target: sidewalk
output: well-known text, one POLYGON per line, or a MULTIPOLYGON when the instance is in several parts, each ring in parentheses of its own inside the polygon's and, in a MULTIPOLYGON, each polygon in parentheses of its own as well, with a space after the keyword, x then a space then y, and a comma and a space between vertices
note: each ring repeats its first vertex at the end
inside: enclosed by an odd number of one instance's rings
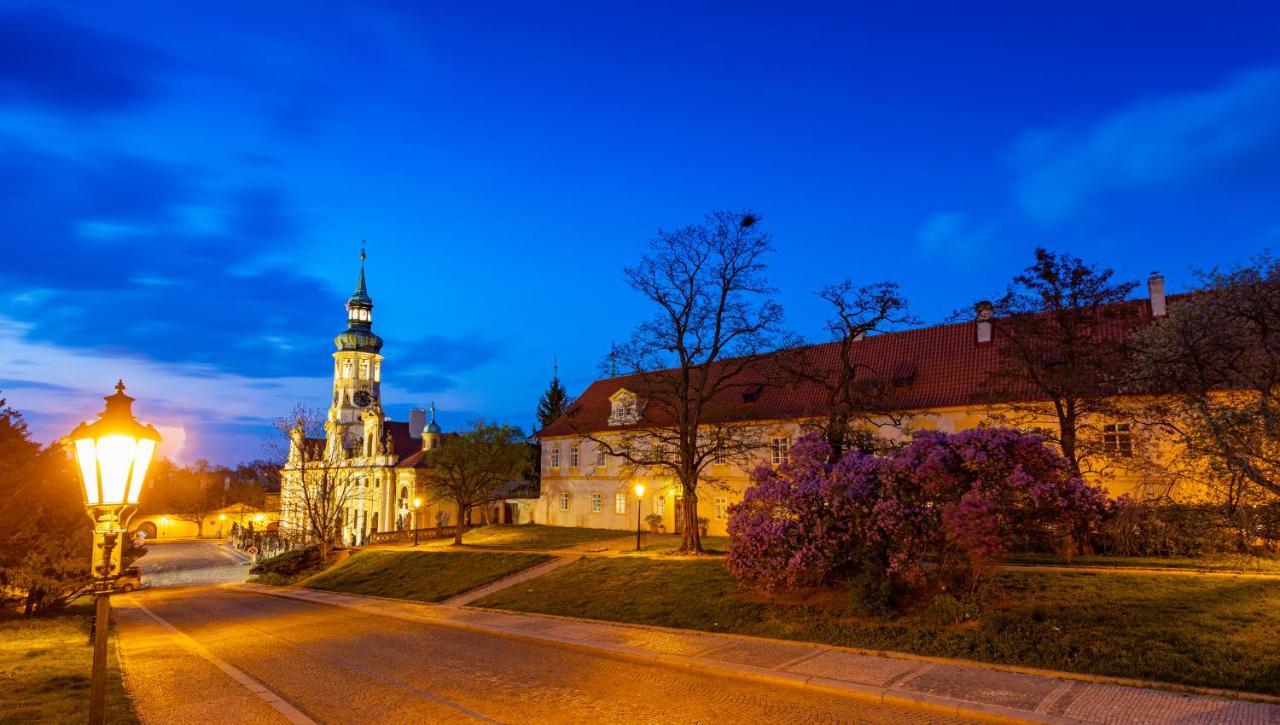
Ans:
POLYGON ((1181 722, 1280 725, 1280 704, 1144 688, 1095 677, 1003 669, 940 659, 867 653, 822 645, 540 615, 521 614, 295 588, 243 584, 231 585, 243 590, 353 609, 366 613, 572 647, 598 653, 771 683, 807 688, 867 700, 987 720, 1062 723, 1158 723, 1181 722))

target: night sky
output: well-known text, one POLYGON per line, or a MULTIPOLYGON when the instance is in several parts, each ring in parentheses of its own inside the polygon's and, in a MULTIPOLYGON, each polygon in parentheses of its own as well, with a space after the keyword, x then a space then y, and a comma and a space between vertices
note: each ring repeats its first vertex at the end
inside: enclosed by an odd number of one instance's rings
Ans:
POLYGON ((229 462, 262 457, 269 421, 299 402, 327 402, 333 337, 345 327, 343 303, 355 285, 361 239, 367 240, 376 332, 385 337, 384 398, 394 418, 435 399, 447 430, 479 416, 529 426, 556 357, 569 392, 578 393, 598 374, 600 360, 648 311, 621 278, 654 231, 695 222, 711 210, 750 208, 762 214, 777 249, 769 269, 792 330, 818 341, 824 312, 813 290, 840 279, 899 281, 918 315, 932 323, 1000 289, 1039 245, 1076 254, 1139 281, 1158 268, 1175 291, 1193 282, 1193 270, 1242 261, 1280 243, 1280 10, 1275 2, 1130 3, 1062 3, 1057 11, 1041 3, 836 4, 534 3, 256 3, 84 3, 0 5, 0 303, 0 395, 26 414, 38 439, 47 443, 98 411, 118 376, 128 383, 139 417, 161 426, 169 458, 229 462))

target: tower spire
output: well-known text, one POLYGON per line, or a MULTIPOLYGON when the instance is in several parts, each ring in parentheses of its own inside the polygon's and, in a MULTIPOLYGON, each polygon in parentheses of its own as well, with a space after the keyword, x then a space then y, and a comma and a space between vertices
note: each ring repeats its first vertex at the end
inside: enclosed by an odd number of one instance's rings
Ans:
POLYGON ((357 294, 362 293, 367 294, 365 275, 366 246, 366 242, 362 239, 360 256, 361 264, 356 292, 357 294))

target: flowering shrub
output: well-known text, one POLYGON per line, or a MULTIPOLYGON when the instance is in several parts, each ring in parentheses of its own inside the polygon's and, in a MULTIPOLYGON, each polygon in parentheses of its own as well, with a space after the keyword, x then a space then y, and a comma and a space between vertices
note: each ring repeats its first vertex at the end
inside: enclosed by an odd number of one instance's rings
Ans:
POLYGON ((954 434, 923 432, 902 449, 884 457, 851 451, 834 465, 825 463, 829 449, 819 435, 805 435, 794 446, 788 461, 775 469, 764 464, 755 470, 742 502, 730 508, 729 532, 732 538, 726 566, 741 582, 764 589, 822 586, 845 580, 857 573, 901 586, 921 586, 943 578, 962 578, 972 584, 994 563, 1015 548, 1082 537, 1103 514, 1106 500, 1101 490, 1072 477, 1066 460, 1046 447, 1041 438, 1005 429, 983 429, 954 434))

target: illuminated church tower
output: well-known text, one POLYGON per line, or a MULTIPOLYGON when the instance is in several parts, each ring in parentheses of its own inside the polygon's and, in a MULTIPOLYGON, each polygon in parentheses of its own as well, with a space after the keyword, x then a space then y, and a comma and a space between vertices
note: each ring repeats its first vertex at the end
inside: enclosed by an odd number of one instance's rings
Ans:
MULTIPOLYGON (((376 430, 369 432, 378 435, 383 416, 381 405, 380 387, 383 340, 371 331, 373 302, 367 291, 365 275, 365 251, 361 250, 361 267, 356 290, 346 303, 348 328, 335 337, 334 370, 332 403, 328 417, 331 443, 341 439, 346 447, 367 437, 364 428, 373 423, 376 430), (331 433, 343 433, 337 437, 331 433)), ((353 454, 361 455, 357 449, 353 454)))

